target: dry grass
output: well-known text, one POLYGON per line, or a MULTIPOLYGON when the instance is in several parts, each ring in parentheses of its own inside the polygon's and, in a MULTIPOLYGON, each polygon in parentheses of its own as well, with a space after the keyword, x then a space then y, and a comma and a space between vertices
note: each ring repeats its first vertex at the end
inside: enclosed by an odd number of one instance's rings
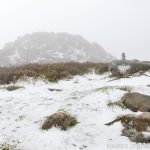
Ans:
POLYGON ((67 130, 69 128, 74 126, 78 123, 76 118, 67 113, 63 112, 58 112, 48 117, 46 121, 43 123, 42 128, 43 130, 47 130, 51 128, 53 126, 58 127, 62 130, 67 130))
POLYGON ((79 63, 72 62, 68 63, 64 63, 46 64, 29 64, 21 66, 7 67, 0 67, 0 84, 8 84, 14 82, 15 82, 19 79, 25 76, 26 77, 32 77, 37 78, 41 76, 44 77, 51 82, 56 82, 61 79, 76 75, 82 75, 89 72, 91 69, 95 69, 95 72, 100 74, 108 71, 108 64, 98 63, 79 63))
POLYGON ((111 102, 113 101, 109 100, 107 106, 110 107, 116 107, 117 106, 123 109, 127 109, 126 108, 121 101, 111 102))
POLYGON ((130 93, 132 91, 132 87, 128 86, 121 86, 123 87, 118 87, 117 89, 130 93))

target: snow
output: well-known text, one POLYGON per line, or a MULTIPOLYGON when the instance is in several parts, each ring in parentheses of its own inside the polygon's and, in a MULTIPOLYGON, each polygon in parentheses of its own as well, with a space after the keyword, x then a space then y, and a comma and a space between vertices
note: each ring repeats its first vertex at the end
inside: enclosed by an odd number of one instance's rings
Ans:
POLYGON ((145 138, 149 137, 150 136, 150 132, 142 132, 145 138))
POLYGON ((13 55, 7 57, 11 58, 10 59, 10 61, 12 64, 16 64, 18 59, 19 61, 21 58, 19 53, 18 52, 17 50, 13 55))
MULTIPOLYGON (((56 51, 53 55, 55 56, 53 57, 60 58, 64 58, 64 57, 63 53, 62 53, 58 51, 56 51)), ((61 48, 60 46, 59 48, 61 48)))
POLYGON ((146 87, 150 82, 150 78, 146 76, 136 77, 110 81, 109 74, 99 75, 92 73, 81 76, 76 76, 72 79, 68 79, 60 81, 57 83, 51 83, 40 80, 35 81, 30 78, 26 81, 18 81, 17 85, 25 87, 11 92, 6 90, 2 84, 0 88, 0 144, 6 143, 12 145, 16 145, 17 149, 26 150, 85 150, 101 150, 138 149, 142 150, 150 148, 150 144, 137 144, 130 142, 128 138, 121 136, 122 125, 118 122, 111 126, 105 126, 104 124, 109 122, 116 118, 116 116, 124 114, 135 114, 132 111, 118 107, 108 107, 107 105, 109 101, 117 101, 124 95, 125 91, 121 91, 116 87, 130 86, 134 92, 136 91, 150 95, 150 87, 146 87), (59 129, 54 127, 46 132, 40 129, 46 117, 58 111, 62 111, 62 110, 66 111, 76 117, 79 123, 74 127, 66 131, 62 131, 59 129), (49 91, 48 88, 62 89, 62 91, 49 91))
POLYGON ((132 67, 129 65, 122 65, 118 66, 118 70, 121 72, 119 73, 126 74, 126 72, 132 67))

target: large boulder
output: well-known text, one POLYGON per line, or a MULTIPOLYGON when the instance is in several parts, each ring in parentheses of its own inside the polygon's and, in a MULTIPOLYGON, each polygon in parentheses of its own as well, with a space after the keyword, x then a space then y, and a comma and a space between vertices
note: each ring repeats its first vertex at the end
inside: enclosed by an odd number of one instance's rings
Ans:
POLYGON ((143 114, 137 116, 134 120, 133 125, 136 130, 136 131, 140 132, 141 131, 147 131, 148 129, 149 127, 150 129, 150 113, 149 112, 146 112, 142 113, 143 114))
POLYGON ((68 129, 68 128, 76 125, 77 123, 77 121, 75 117, 73 117, 70 115, 66 113, 62 112, 58 112, 48 117, 44 123, 43 122, 42 128, 43 130, 47 130, 54 126, 57 127, 58 127, 62 130, 64 130, 68 129))
POLYGON ((109 69, 113 76, 123 76, 130 75, 134 74, 138 72, 144 72, 149 70, 150 68, 150 62, 146 62, 135 60, 125 60, 127 61, 119 60, 116 60, 112 61, 109 65, 109 69))
POLYGON ((121 100, 124 105, 128 108, 135 112, 139 111, 144 112, 150 112, 150 96, 138 93, 134 92, 136 93, 127 93, 123 96, 121 100))

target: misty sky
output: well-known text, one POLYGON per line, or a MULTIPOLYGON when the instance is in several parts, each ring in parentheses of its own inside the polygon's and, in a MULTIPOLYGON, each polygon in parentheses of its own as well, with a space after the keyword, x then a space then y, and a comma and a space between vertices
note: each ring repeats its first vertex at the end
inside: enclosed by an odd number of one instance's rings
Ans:
POLYGON ((102 46, 110 53, 119 58, 122 52, 126 52, 127 58, 136 58, 146 60, 150 60, 150 0, 0 0, 0 49, 6 43, 10 41, 14 41, 18 36, 22 36, 26 33, 30 33, 38 31, 55 32, 66 32, 74 34, 80 34, 91 42, 97 42, 102 46))

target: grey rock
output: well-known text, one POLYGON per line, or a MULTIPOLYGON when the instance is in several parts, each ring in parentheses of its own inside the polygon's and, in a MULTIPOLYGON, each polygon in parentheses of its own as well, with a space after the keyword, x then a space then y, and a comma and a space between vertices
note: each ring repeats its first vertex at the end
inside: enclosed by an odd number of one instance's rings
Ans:
POLYGON ((124 128, 123 128, 122 132, 122 136, 124 136, 128 137, 130 141, 138 143, 150 143, 150 135, 145 135, 145 134, 149 133, 150 123, 150 114, 149 112, 145 112, 139 115, 130 115, 130 114, 118 116, 114 121, 110 121, 112 122, 105 124, 109 126, 110 125, 114 124, 116 122, 121 121, 122 124, 124 128))
POLYGON ((112 61, 109 65, 109 69, 113 76, 125 76, 134 74, 138 72, 148 71, 150 68, 150 62, 147 62, 135 60, 125 60, 127 61, 119 60, 114 60, 116 61, 112 61))
POLYGON ((129 136, 130 141, 138 143, 150 143, 150 136, 145 137, 147 136, 143 136, 145 135, 141 132, 138 132, 134 134, 130 137, 129 136))
POLYGON ((121 100, 124 105, 128 108, 135 112, 139 111, 144 112, 150 112, 150 96, 138 93, 134 92, 136 93, 128 93, 123 96, 121 100))

